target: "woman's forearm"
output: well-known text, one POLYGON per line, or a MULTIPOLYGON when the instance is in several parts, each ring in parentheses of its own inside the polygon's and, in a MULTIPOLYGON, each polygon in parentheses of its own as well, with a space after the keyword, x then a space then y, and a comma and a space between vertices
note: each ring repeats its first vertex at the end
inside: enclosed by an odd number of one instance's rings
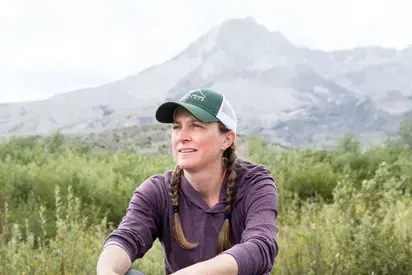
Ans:
POLYGON ((211 274, 216 275, 220 274, 229 275, 234 274, 232 275, 237 275, 238 273, 238 264, 235 258, 232 256, 228 254, 222 254, 204 262, 203 263, 207 268, 207 274, 211 274))
POLYGON ((195 264, 182 269, 172 274, 173 275, 195 275, 193 274, 206 275, 237 275, 238 273, 238 265, 236 259, 232 256, 228 254, 221 254, 211 259, 201 262, 195 264))
POLYGON ((131 262, 130 258, 124 249, 117 245, 108 245, 102 252, 99 258, 97 265, 97 274, 100 275, 113 274, 124 275, 131 267, 131 262))

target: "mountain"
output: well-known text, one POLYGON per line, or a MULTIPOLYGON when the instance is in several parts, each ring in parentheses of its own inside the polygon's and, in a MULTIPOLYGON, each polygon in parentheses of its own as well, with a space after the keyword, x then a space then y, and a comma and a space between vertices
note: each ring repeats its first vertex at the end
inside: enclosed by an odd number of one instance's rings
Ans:
POLYGON ((199 37, 173 58, 134 75, 97 87, 87 88, 57 95, 46 100, 24 103, 0 104, 0 131, 3 135, 18 134, 46 134, 57 129, 64 133, 84 133, 117 129, 154 122, 154 111, 157 105, 168 99, 178 99, 189 90, 199 87, 208 87, 223 92, 233 104, 239 116, 240 132, 244 134, 257 134, 269 139, 291 145, 305 146, 317 144, 326 145, 350 130, 364 137, 365 143, 397 130, 397 125, 404 113, 412 111, 412 46, 402 50, 374 47, 368 47, 328 52, 295 46, 280 33, 270 31, 250 17, 224 21, 199 37))

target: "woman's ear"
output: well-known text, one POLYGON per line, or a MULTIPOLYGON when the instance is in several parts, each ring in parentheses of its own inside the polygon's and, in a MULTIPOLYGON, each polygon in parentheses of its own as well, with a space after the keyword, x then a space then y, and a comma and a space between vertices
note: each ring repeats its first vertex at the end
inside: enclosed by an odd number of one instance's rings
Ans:
POLYGON ((236 134, 231 130, 226 134, 226 136, 223 146, 225 146, 227 148, 231 146, 234 142, 236 138, 236 134))

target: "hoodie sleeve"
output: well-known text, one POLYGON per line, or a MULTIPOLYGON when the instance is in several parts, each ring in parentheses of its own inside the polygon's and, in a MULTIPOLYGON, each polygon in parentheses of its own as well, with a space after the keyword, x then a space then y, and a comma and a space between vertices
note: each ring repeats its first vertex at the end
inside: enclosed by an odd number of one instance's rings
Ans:
POLYGON ((132 262, 138 258, 142 258, 147 251, 152 247, 154 241, 159 235, 160 224, 165 211, 165 188, 163 183, 164 179, 160 176, 153 176, 145 181, 135 190, 127 208, 125 215, 116 229, 109 234, 104 243, 103 249, 107 246, 113 244, 120 246, 127 252, 132 262))
POLYGON ((277 208, 278 202, 278 192, 273 180, 268 179, 263 179, 262 181, 254 183, 252 188, 244 198, 245 224, 245 229, 242 234, 241 242, 224 252, 233 256, 238 261, 239 271, 239 275, 263 274, 268 273, 272 270, 276 257, 279 252, 279 246, 276 237, 278 230, 276 222, 278 212, 277 208))

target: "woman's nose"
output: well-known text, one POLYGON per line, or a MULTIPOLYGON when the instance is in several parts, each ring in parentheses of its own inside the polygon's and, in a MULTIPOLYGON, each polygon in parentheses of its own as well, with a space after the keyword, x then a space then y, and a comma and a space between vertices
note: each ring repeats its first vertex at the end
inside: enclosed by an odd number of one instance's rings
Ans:
POLYGON ((191 137, 189 131, 183 127, 182 128, 179 133, 179 141, 190 141, 191 139, 191 137))
POLYGON ((190 135, 181 135, 179 139, 181 142, 187 141, 191 141, 191 139, 190 135))

